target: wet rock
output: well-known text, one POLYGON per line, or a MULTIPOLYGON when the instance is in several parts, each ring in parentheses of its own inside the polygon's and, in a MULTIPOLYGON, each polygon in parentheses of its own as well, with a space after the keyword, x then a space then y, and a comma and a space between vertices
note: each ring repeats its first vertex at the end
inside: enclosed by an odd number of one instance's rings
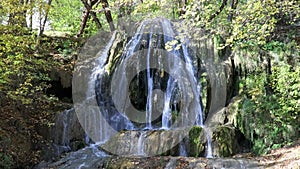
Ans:
POLYGON ((54 121, 53 126, 49 127, 44 126, 39 129, 38 130, 41 135, 50 143, 46 145, 40 145, 42 152, 41 159, 47 161, 52 160, 58 157, 63 153, 70 151, 75 151, 80 149, 86 146, 85 143, 85 133, 80 124, 77 118, 77 116, 74 109, 72 108, 73 109, 66 110, 63 112, 57 114, 53 121, 54 121))
POLYGON ((242 153, 249 152, 251 144, 249 142, 242 133, 239 129, 240 129, 241 121, 239 111, 239 104, 241 99, 239 97, 235 97, 228 106, 223 108, 216 112, 210 115, 205 122, 205 125, 211 130, 212 134, 212 139, 213 155, 217 157, 227 157, 238 153, 242 153))
POLYGON ((101 146, 105 150, 109 152, 109 153, 124 156, 130 156, 134 155, 141 156, 145 156, 162 155, 160 154, 169 155, 178 155, 178 150, 177 150, 179 146, 177 146, 180 142, 186 135, 188 133, 188 129, 177 129, 175 130, 166 130, 132 131, 123 131, 118 133, 101 146))
POLYGON ((51 137, 53 140, 55 144, 60 145, 69 146, 71 141, 82 140, 84 137, 84 132, 78 120, 74 109, 70 109, 58 114, 56 117, 55 122, 55 124, 51 131, 51 137))

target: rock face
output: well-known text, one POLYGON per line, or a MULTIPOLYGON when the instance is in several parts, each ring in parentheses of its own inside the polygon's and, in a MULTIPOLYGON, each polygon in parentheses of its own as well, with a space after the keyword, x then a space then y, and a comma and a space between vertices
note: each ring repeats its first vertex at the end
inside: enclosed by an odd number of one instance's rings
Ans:
POLYGON ((215 150, 214 153, 217 156, 224 157, 228 157, 233 155, 238 152, 239 152, 239 146, 237 141, 236 138, 235 130, 233 126, 228 126, 225 125, 217 127, 213 133, 212 139, 213 141, 215 150))
POLYGON ((71 109, 63 111, 65 112, 58 113, 54 119, 54 126, 41 129, 40 130, 41 135, 52 144, 48 145, 44 145, 43 148, 44 153, 42 153, 42 159, 47 161, 60 156, 63 152, 64 153, 71 151, 75 151, 86 146, 85 143, 85 133, 80 124, 78 120, 75 112, 73 108, 71 109))
MULTIPOLYGON (((101 149, 110 154, 125 156, 131 155, 144 156, 167 155, 177 156, 180 155, 180 144, 183 144, 186 152, 185 156, 196 157, 203 157, 206 155, 207 147, 207 137, 206 135, 208 131, 199 126, 193 126, 195 127, 170 130, 128 131, 123 131, 119 132, 107 141, 105 144, 101 145, 101 149)), ((49 134, 45 136, 48 140, 52 140, 53 144, 46 151, 45 149, 47 155, 42 159, 49 160, 54 157, 57 157, 63 153, 70 151, 74 151, 84 147, 85 145, 85 133, 78 120, 74 109, 70 109, 58 114, 55 119, 55 125, 50 130, 49 134)), ((213 118, 207 120, 210 131, 212 142, 213 151, 212 153, 214 157, 228 157, 240 152, 239 136, 234 125, 234 116, 225 109, 215 113, 213 118), (229 117, 229 120, 224 120, 229 117)))
POLYGON ((74 109, 72 108, 73 109, 66 110, 63 112, 58 114, 56 118, 54 127, 52 128, 52 132, 54 143, 58 145, 71 146, 72 142, 73 140, 73 142, 77 140, 78 141, 84 139, 84 131, 81 126, 78 120, 74 109))

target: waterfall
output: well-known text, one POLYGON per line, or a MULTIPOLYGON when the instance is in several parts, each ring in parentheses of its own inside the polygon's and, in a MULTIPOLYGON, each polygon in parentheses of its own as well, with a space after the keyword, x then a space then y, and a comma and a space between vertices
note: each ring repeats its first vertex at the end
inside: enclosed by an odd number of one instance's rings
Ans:
POLYGON ((207 134, 206 133, 207 145, 206 154, 206 158, 213 158, 212 150, 211 141, 211 137, 207 134))
POLYGON ((73 109, 68 109, 70 110, 66 110, 58 115, 56 119, 55 130, 58 131, 62 131, 60 132, 55 132, 55 135, 54 142, 60 150, 57 151, 67 151, 71 150, 70 145, 70 135, 71 125, 70 127, 71 121, 72 120, 71 113, 75 110, 73 109))
MULTIPOLYGON (((91 68, 91 72, 87 78, 88 79, 87 88, 84 92, 85 96, 82 100, 76 101, 74 106, 79 120, 86 132, 85 143, 89 144, 92 142, 99 144, 106 142, 111 136, 115 134, 106 118, 108 118, 108 111, 102 106, 100 106, 100 112, 97 103, 98 103, 96 99, 97 95, 95 91, 95 84, 99 85, 99 88, 106 88, 100 83, 98 84, 99 79, 99 75, 106 73, 105 67, 105 63, 108 56, 108 52, 113 44, 115 39, 116 33, 113 33, 112 37, 108 43, 103 50, 99 51, 98 52, 92 62, 87 64, 84 59, 83 66, 87 65, 91 68)), ((79 99, 75 97, 73 92, 73 98, 79 99)), ((83 90, 79 88, 78 91, 83 90)), ((83 57, 87 57, 84 54, 83 57)), ((83 96, 78 95, 81 97, 83 96)))
POLYGON ((68 123, 69 124, 68 120, 69 114, 71 110, 67 110, 65 111, 66 113, 63 117, 63 125, 62 140, 62 144, 63 146, 67 146, 68 147, 70 142, 69 135, 69 127, 68 123))
POLYGON ((148 84, 147 88, 148 94, 147 98, 146 111, 146 128, 148 129, 152 129, 152 111, 153 93, 153 74, 151 77, 150 70, 151 72, 150 65, 151 54, 152 42, 152 31, 151 29, 149 40, 149 44, 147 54, 147 80, 148 84))
POLYGON ((137 151, 137 155, 142 156, 146 155, 145 154, 144 149, 144 141, 146 132, 145 131, 141 131, 140 134, 139 138, 138 139, 137 151))
POLYGON ((203 128, 205 136, 206 136, 207 143, 206 146, 206 158, 213 158, 212 150, 211 141, 211 133, 210 129, 204 126, 201 128, 203 128))
POLYGON ((201 86, 199 81, 198 83, 194 71, 193 64, 189 55, 189 53, 187 48, 184 44, 182 47, 183 49, 184 55, 183 55, 185 60, 187 64, 187 68, 188 70, 193 76, 191 77, 194 83, 191 83, 191 85, 196 85, 192 87, 195 91, 193 92, 197 93, 194 95, 199 96, 195 98, 197 104, 197 108, 195 110, 197 111, 196 122, 195 124, 201 126, 203 126, 203 120, 204 122, 203 116, 202 109, 199 98, 200 98, 201 92, 201 86))
MULTIPOLYGON (((178 34, 169 20, 158 18, 160 19, 148 20, 142 22, 134 36, 129 38, 127 43, 124 45, 122 53, 115 58, 109 58, 110 52, 113 45, 114 38, 111 39, 106 47, 100 52, 97 55, 89 77, 88 88, 86 92, 86 99, 81 109, 84 118, 83 126, 87 132, 88 137, 97 143, 104 143, 111 138, 118 132, 126 130, 137 130, 141 133, 134 141, 136 148, 135 155, 147 156, 145 145, 148 136, 147 131, 153 131, 162 129, 168 131, 172 130, 189 128, 196 125, 205 128, 201 103, 201 85, 196 73, 200 67, 195 67, 196 57, 191 54, 188 41, 186 40, 181 44, 171 44, 171 51, 167 50, 167 43, 175 41, 178 34)), ((180 139, 185 138, 180 136, 175 145, 179 145, 179 153, 183 156, 187 156, 185 144, 180 139)), ((209 133, 205 132, 207 136, 207 157, 212 157, 211 152, 211 141, 209 133)))
POLYGON ((165 95, 164 103, 164 107, 162 115, 162 127, 160 128, 165 129, 169 129, 170 125, 171 125, 172 115, 172 110, 170 110, 170 106, 172 94, 172 92, 175 86, 174 87, 175 83, 171 78, 168 79, 167 88, 165 95))

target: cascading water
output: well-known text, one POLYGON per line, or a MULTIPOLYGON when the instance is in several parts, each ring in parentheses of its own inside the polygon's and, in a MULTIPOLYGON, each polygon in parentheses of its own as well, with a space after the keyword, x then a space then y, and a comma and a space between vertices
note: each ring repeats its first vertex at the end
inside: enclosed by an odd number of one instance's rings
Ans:
POLYGON ((147 54, 147 82, 148 82, 147 86, 148 92, 146 108, 146 129, 152 129, 152 110, 153 90, 153 77, 150 73, 151 69, 150 68, 151 50, 152 40, 152 30, 150 33, 148 49, 147 54))
POLYGON ((143 131, 141 131, 140 134, 138 141, 137 150, 137 155, 142 156, 146 155, 145 154, 144 149, 144 142, 145 134, 147 134, 143 131))
MULTIPOLYGON (((107 56, 101 56, 95 61, 95 65, 91 74, 86 95, 86 102, 89 102, 89 98, 96 97, 98 108, 87 111, 88 115, 84 124, 85 128, 91 130, 88 134, 94 136, 93 141, 100 143, 104 143, 116 133, 125 130, 138 130, 140 133, 137 142, 137 151, 132 155, 148 155, 144 147, 147 142, 147 131, 152 130, 175 130, 179 128, 188 128, 196 125, 204 127, 201 103, 201 86, 197 78, 193 57, 187 44, 173 44, 170 51, 166 50, 168 42, 176 41, 177 32, 174 30, 170 21, 166 19, 155 19, 142 22, 136 33, 128 42, 124 48, 122 53, 115 63, 116 67, 109 67, 103 59, 108 60, 108 54, 113 42, 113 37, 103 52, 107 56), (123 86, 128 83, 128 87, 123 86)), ((180 145, 180 154, 186 156, 185 145, 179 141, 180 145)), ((207 145, 207 157, 211 157, 211 145, 207 145)), ((210 144, 209 136, 207 133, 207 144, 210 144)))
POLYGON ((70 141, 68 137, 69 130, 68 115, 70 112, 70 110, 66 110, 65 112, 67 113, 63 116, 63 125, 62 140, 62 144, 63 146, 67 146, 68 148, 70 141))
POLYGON ((192 87, 196 91, 194 91, 198 97, 195 98, 198 104, 196 109, 197 113, 196 120, 196 125, 203 126, 203 121, 204 121, 202 113, 202 109, 199 98, 201 94, 201 86, 199 82, 197 80, 194 71, 193 65, 190 57, 189 54, 187 47, 184 44, 182 47, 184 53, 183 57, 184 56, 185 61, 187 64, 187 70, 192 73, 193 76, 191 77, 193 80, 195 82, 190 84, 192 85, 196 85, 192 87))
MULTIPOLYGON (((207 142, 206 149, 206 157, 209 158, 213 158, 212 151, 211 140, 211 136, 209 131, 204 125, 204 121, 203 117, 202 108, 200 102, 201 101, 198 101, 199 105, 199 107, 197 110, 196 125, 201 126, 205 132, 204 131, 206 138, 207 142)), ((183 50, 186 63, 187 63, 187 67, 190 72, 193 72, 193 78, 195 82, 197 82, 196 77, 194 74, 194 68, 193 68, 191 59, 190 59, 188 51, 186 46, 182 46, 183 50)), ((193 84, 197 84, 197 86, 195 87, 197 95, 195 96, 200 96, 201 92, 201 86, 199 82, 197 83, 191 83, 193 84)))
POLYGON ((207 142, 206 147, 206 158, 213 158, 212 148, 211 143, 211 132, 208 127, 203 126, 202 128, 203 128, 206 138, 207 142))
POLYGON ((162 115, 162 129, 169 129, 171 124, 172 116, 172 110, 170 110, 170 106, 172 93, 175 87, 175 83, 173 79, 171 78, 168 79, 166 94, 165 92, 165 94, 164 107, 162 115))

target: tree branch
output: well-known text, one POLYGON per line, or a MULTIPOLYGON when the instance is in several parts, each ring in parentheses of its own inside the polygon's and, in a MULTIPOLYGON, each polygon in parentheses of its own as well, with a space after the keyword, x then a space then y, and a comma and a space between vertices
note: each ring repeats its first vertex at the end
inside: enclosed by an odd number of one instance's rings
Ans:
POLYGON ((113 31, 115 30, 115 28, 111 14, 109 7, 108 1, 106 0, 101 0, 103 9, 105 10, 104 12, 108 23, 110 27, 110 30, 113 31))
POLYGON ((223 0, 222 4, 217 12, 211 15, 209 19, 210 22, 212 20, 222 12, 224 8, 227 4, 227 0, 223 0))

